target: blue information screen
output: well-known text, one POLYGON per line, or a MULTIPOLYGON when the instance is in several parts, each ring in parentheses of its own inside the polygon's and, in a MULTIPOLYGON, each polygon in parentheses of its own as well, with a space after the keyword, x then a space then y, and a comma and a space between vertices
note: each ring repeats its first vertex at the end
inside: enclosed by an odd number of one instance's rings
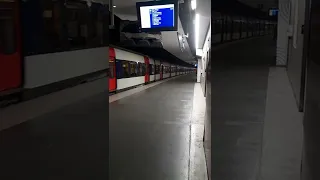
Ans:
POLYGON ((141 27, 144 28, 171 28, 175 27, 175 13, 174 4, 169 4, 165 5, 144 6, 140 7, 140 11, 141 27))
POLYGON ((277 16, 278 14, 278 9, 271 9, 269 12, 269 16, 277 16))
POLYGON ((174 27, 174 9, 172 8, 164 8, 162 9, 150 9, 149 13, 150 15, 150 20, 151 28, 157 28, 170 27, 174 27))

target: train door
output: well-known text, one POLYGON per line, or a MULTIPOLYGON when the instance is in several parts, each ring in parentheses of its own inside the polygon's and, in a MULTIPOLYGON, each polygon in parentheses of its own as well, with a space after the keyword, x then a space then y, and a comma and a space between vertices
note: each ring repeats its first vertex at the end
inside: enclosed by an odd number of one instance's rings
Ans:
POLYGON ((150 79, 149 64, 150 66, 149 58, 148 57, 144 57, 145 65, 146 72, 145 75, 145 83, 149 83, 150 79))
POLYGON ((163 65, 161 63, 160 68, 160 80, 163 80, 163 65))
POLYGON ((111 92, 116 91, 117 85, 116 71, 115 58, 115 53, 114 48, 109 48, 109 92, 111 92))
POLYGON ((0 1, 0 91, 10 90, 21 87, 22 82, 22 60, 20 38, 19 16, 18 1, 16 0, 10 1, 0 1))

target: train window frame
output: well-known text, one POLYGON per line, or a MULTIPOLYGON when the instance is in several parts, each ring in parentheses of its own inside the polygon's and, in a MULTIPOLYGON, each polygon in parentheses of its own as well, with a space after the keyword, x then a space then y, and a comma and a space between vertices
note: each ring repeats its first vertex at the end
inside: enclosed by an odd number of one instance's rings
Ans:
MULTIPOLYGON (((25 27, 32 17, 27 15, 29 11, 33 11, 34 10, 43 12, 43 16, 37 14, 37 18, 41 19, 44 24, 43 28, 38 32, 39 39, 34 40, 27 38, 24 41, 24 53, 26 56, 35 55, 65 52, 87 49, 92 49, 102 47, 107 47, 109 43, 108 32, 108 23, 105 23, 109 17, 108 8, 102 4, 94 1, 89 8, 85 1, 58 1, 44 0, 37 6, 31 6, 41 9, 23 9, 26 7, 30 8, 27 4, 33 1, 22 1, 22 12, 21 17, 25 17, 21 21, 23 22, 25 27), (72 8, 74 3, 83 4, 88 8, 85 8, 86 14, 82 20, 78 19, 76 23, 70 24, 68 18, 67 12, 69 11, 67 7, 72 8), (75 34, 81 34, 80 29, 87 34, 86 39, 81 39, 82 45, 74 46, 70 41, 68 29, 69 27, 73 28, 74 32, 79 31, 75 34), (86 23, 87 28, 79 27, 86 23), (32 47, 28 45, 32 43, 32 47), (73 27, 77 26, 77 28, 73 27)), ((35 36, 34 31, 23 31, 23 37, 30 37, 35 36)))

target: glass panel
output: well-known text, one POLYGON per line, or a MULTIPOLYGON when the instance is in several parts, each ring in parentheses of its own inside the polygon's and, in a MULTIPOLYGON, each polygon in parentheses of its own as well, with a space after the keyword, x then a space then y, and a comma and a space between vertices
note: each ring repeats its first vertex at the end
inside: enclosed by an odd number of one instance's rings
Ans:
POLYGON ((144 63, 142 63, 141 62, 140 67, 141 76, 145 76, 146 74, 146 67, 144 63))
POLYGON ((17 41, 15 32, 14 15, 14 11, 13 9, 6 6, 6 8, 2 8, 2 7, 4 4, 5 3, 0 3, 0 53, 5 54, 12 54, 16 52, 16 45, 17 45, 16 41, 17 41))
POLYGON ((129 78, 130 76, 129 62, 127 61, 122 61, 122 68, 123 72, 122 70, 123 74, 122 77, 125 78, 129 78))
POLYGON ((131 62, 129 63, 130 65, 130 77, 134 77, 138 76, 138 64, 135 62, 131 62))
POLYGON ((154 75, 154 65, 150 64, 149 67, 149 73, 150 75, 154 75))

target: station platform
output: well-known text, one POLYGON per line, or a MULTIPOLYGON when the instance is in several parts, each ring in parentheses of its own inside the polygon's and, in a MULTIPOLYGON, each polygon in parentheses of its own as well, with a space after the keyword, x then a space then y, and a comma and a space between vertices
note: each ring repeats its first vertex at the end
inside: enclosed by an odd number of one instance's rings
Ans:
MULTIPOLYGON (((196 179, 203 180, 207 178, 203 144, 205 102, 200 84, 196 83, 196 74, 189 74, 166 80, 157 84, 144 86, 108 97, 108 91, 101 92, 97 90, 94 94, 84 99, 78 99, 74 98, 74 102, 70 104, 64 104, 59 108, 53 108, 49 111, 45 111, 41 114, 35 114, 26 120, 19 120, 23 123, 1 130, 0 135, 1 140, 0 149, 0 179, 8 180, 29 178, 36 179, 82 180, 95 179, 129 180, 155 180, 172 179, 177 180, 196 179)), ((28 110, 37 112, 36 108, 45 109, 41 101, 28 110)), ((3 111, 6 118, 14 117, 18 120, 17 115, 3 111)), ((52 101, 65 98, 73 92, 69 92, 58 98, 51 98, 52 101)), ((85 93, 85 88, 80 91, 85 93)))
POLYGON ((236 179, 251 180, 300 180, 300 171, 302 148, 302 114, 299 112, 287 73, 286 67, 275 67, 276 45, 276 41, 272 39, 272 36, 265 36, 239 41, 213 50, 212 88, 211 117, 211 133, 212 169, 212 179, 217 179, 232 180, 236 179))

